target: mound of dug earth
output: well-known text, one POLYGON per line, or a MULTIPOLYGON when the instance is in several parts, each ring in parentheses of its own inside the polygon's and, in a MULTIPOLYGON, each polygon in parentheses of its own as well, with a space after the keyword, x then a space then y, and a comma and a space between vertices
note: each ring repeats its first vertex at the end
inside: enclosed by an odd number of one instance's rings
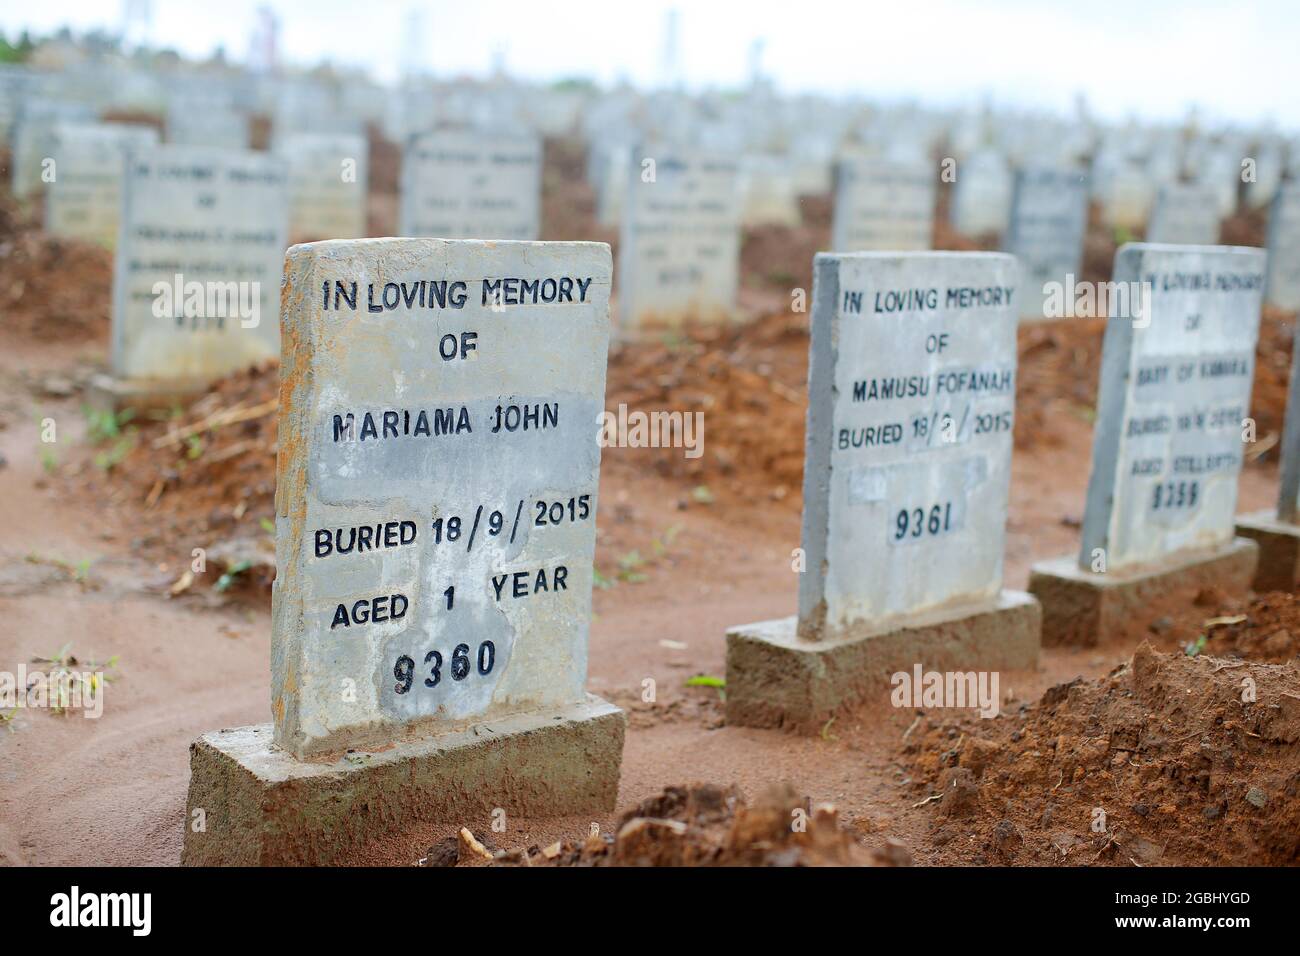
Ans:
POLYGON ((837 812, 829 804, 813 807, 790 786, 775 787, 749 805, 736 789, 707 785, 670 787, 623 815, 614 837, 593 836, 583 843, 557 843, 547 847, 491 851, 466 832, 430 849, 425 865, 478 863, 514 866, 882 866, 910 864, 910 853, 894 841, 877 850, 869 850, 839 824, 837 812))
POLYGON ((1300 863, 1300 668, 1294 660, 1281 665, 1158 652, 1144 642, 1129 661, 1103 680, 1076 680, 1050 689, 1037 704, 996 720, 933 721, 908 747, 919 783, 934 815, 932 836, 942 863, 1104 865, 1283 865, 1300 863))

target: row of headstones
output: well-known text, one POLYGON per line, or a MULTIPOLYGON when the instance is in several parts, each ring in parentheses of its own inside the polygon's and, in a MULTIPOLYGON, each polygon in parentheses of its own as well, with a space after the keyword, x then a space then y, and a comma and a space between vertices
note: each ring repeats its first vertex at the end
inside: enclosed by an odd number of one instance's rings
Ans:
MULTIPOLYGON (((620 310, 626 326, 634 329, 734 314, 740 234, 739 161, 721 158, 627 151, 630 183, 620 242, 620 310)), ((1073 317, 1073 307, 1056 310, 1063 295, 1073 300, 1070 281, 1081 278, 1090 189, 1087 176, 1075 169, 1028 166, 1015 171, 1009 186, 1002 248, 1019 258, 1024 275, 1016 308, 1025 319, 1073 317)), ((935 204, 940 170, 923 164, 870 158, 842 160, 836 164, 831 252, 926 250, 932 247, 935 204)), ((1270 265, 1265 300, 1282 309, 1300 309, 1300 180, 1280 184, 1269 217, 1270 265)), ((1162 188, 1146 239, 1156 243, 1211 245, 1219 240, 1220 206, 1208 189, 1192 184, 1170 184, 1162 188)), ((979 166, 957 172, 955 203, 969 223, 975 205, 997 194, 985 190, 979 166)))
MULTIPOLYGON (((114 370, 127 379, 207 379, 276 353, 278 265, 288 233, 349 238, 365 233, 366 141, 311 134, 286 136, 278 154, 157 145, 153 129, 121 124, 55 124, 46 214, 49 231, 105 240, 120 233, 114 288, 114 370), (249 305, 240 313, 208 307, 212 283, 232 284, 249 305), (236 316, 254 335, 230 335, 236 316)), ((662 154, 635 161, 620 243, 620 309, 624 334, 698 321, 728 321, 735 313, 740 241, 736 160, 662 154)), ((403 164, 401 233, 451 238, 536 239, 540 226, 541 143, 533 137, 486 138, 474 133, 439 131, 411 138, 403 164)), ((1005 249, 1018 257, 1023 274, 1015 307, 1021 316, 1048 316, 1048 299, 1072 297, 1069 278, 1080 274, 1087 214, 1086 179, 1073 170, 1023 169, 1017 176, 1005 249)), ((831 245, 832 251, 919 250, 929 248, 936 177, 922 170, 865 160, 840 164, 831 245)), ((1270 265, 1266 299, 1283 308, 1300 308, 1300 185, 1287 183, 1278 192, 1270 226, 1270 265)), ((1199 235, 1177 235, 1178 221, 1203 214, 1206 207, 1191 188, 1177 213, 1170 198, 1168 239, 1214 241, 1207 228, 1199 235)))
MULTIPOLYGON (((591 243, 499 243, 381 238, 295 245, 286 262, 272 653, 273 733, 256 727, 208 735, 195 751, 191 807, 213 798, 212 754, 238 788, 299 778, 310 788, 326 771, 379 782, 395 771, 407 787, 448 785, 424 766, 456 767, 476 753, 475 800, 488 808, 519 799, 517 773, 566 798, 549 813, 613 808, 622 726, 599 722, 612 708, 585 693, 612 271, 608 246, 591 243), (586 720, 591 730, 575 768, 570 733, 586 720), (511 728, 550 750, 524 760, 511 728)), ((798 616, 733 629, 727 636, 727 713, 729 723, 813 727, 886 687, 889 672, 935 667, 973 672, 1032 667, 1049 623, 1071 630, 1052 639, 1097 640, 1116 591, 1128 593, 1127 613, 1196 577, 1247 587, 1256 549, 1233 538, 1266 256, 1258 249, 1128 244, 1116 254, 1115 281, 1144 284, 1149 305, 1138 318, 1114 314, 1106 332, 1090 477, 1078 558, 1036 567, 1030 595, 1002 589, 1017 372, 1016 260, 1007 254, 946 252, 819 254, 815 262, 798 616)), ((281 841, 320 823, 253 794, 251 817, 231 815, 242 845, 255 824, 281 841)), ((225 833, 210 823, 204 836, 186 835, 190 860, 219 853, 225 833)), ((423 811, 385 798, 384 825, 400 828, 423 811)), ((446 794, 412 792, 410 803, 441 804, 446 794)), ((299 833, 296 838, 318 848, 331 838, 299 833)))

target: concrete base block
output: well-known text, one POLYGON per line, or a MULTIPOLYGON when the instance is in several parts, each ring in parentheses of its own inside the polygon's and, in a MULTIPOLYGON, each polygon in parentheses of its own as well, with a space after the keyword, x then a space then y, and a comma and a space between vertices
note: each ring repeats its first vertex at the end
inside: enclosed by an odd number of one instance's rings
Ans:
POLYGON ((1191 601, 1200 589, 1212 586, 1228 596, 1241 596, 1250 591, 1260 550, 1254 541, 1239 537, 1217 550, 1180 553, 1155 566, 1101 573, 1082 570, 1072 555, 1032 565, 1028 589, 1043 605, 1043 645, 1073 645, 1092 646, 1125 633, 1143 613, 1159 601, 1191 601))
POLYGON ((1236 532, 1240 536, 1253 540, 1259 545, 1259 559, 1252 587, 1257 592, 1284 590, 1292 590, 1300 580, 1300 525, 1280 521, 1274 511, 1265 511, 1237 517, 1236 532))
POLYGON ((784 727, 804 733, 818 732, 831 717, 856 705, 874 694, 886 699, 891 675, 920 663, 928 670, 973 670, 996 671, 1035 667, 1040 645, 1041 612, 1037 601, 1028 593, 1003 590, 993 603, 935 610, 892 627, 821 640, 804 640, 797 637, 795 617, 735 627, 727 631, 726 718, 729 724, 762 727, 784 727))
POLYGON ((443 735, 401 743, 373 752, 354 751, 327 762, 301 761, 273 746, 271 724, 206 733, 191 746, 191 774, 182 865, 319 865, 349 862, 354 851, 380 837, 402 832, 420 822, 460 822, 499 807, 516 816, 535 817, 611 812, 616 804, 626 719, 622 710, 593 695, 561 711, 501 717, 443 735), (194 810, 204 809, 206 832, 193 832, 194 810))
POLYGON ((118 379, 105 374, 96 374, 87 382, 86 401, 92 408, 106 411, 117 412, 127 408, 139 410, 170 409, 175 406, 187 404, 204 393, 208 387, 207 383, 197 380, 136 380, 118 379))

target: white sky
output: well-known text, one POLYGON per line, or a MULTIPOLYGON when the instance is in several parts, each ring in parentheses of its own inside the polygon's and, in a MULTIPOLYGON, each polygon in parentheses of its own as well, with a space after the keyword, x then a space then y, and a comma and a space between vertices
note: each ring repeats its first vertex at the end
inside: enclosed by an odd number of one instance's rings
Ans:
MULTIPOLYGON (((781 90, 858 94, 886 99, 912 98, 935 105, 974 103, 989 95, 995 103, 1070 111, 1076 91, 1084 91, 1093 110, 1108 118, 1180 119, 1196 103, 1206 119, 1251 122, 1272 120, 1283 127, 1300 129, 1300 3, 1275 0, 1244 2, 1189 0, 1078 0, 1074 3, 1010 0, 540 0, 152 0, 152 41, 200 57, 222 44, 232 60, 245 60, 258 6, 268 5, 279 17, 281 57, 306 66, 323 59, 364 67, 385 83, 398 77, 407 35, 417 36, 423 67, 439 75, 486 74, 499 53, 510 73, 534 80, 583 75, 605 83, 624 78, 646 85, 661 79, 665 11, 679 10, 679 61, 688 86, 735 86, 746 80, 751 42, 764 41, 763 68, 781 90)), ((11 38, 24 27, 43 32, 62 26, 118 29, 125 0, 0 0, 0 30, 11 38)))

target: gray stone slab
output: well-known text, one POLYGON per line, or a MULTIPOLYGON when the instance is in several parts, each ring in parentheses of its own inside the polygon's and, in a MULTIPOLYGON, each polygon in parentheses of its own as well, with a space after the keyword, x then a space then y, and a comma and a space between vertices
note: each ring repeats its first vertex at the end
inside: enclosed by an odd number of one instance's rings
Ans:
POLYGON ((739 279, 740 224, 742 201, 739 163, 730 157, 644 144, 627 154, 632 167, 627 178, 628 191, 621 217, 618 280, 619 336, 632 338, 657 330, 695 322, 705 324, 730 322, 736 317, 736 296, 739 279))
POLYGON ((1270 208, 1268 234, 1268 248, 1269 256, 1266 301, 1277 308, 1289 311, 1300 311, 1300 181, 1289 181, 1280 186, 1270 208))
POLYGON ((1092 459, 1078 567, 1093 570, 1100 556, 1108 573, 1159 561, 1181 550, 1218 548, 1232 542, 1239 475, 1243 459, 1243 423, 1249 413, 1265 260, 1263 250, 1236 247, 1172 246, 1134 243, 1118 249, 1112 281, 1122 284, 1141 283, 1146 308, 1112 309, 1104 341, 1092 459))
POLYGON ((1151 562, 1098 573, 1080 567, 1071 555, 1036 563, 1031 568, 1028 590, 1042 606, 1042 642, 1044 646, 1074 645, 1091 646, 1119 639, 1129 647, 1146 636, 1146 628, 1156 616, 1188 607, 1202 589, 1210 588, 1234 600, 1247 596, 1259 564, 1260 550, 1255 541, 1239 536, 1213 548, 1178 551, 1151 562))
POLYGON ((1024 319, 1047 319, 1043 304, 1049 295, 1048 283, 1066 283, 1068 276, 1079 277, 1082 269, 1083 243, 1087 225, 1089 184, 1086 174, 1074 169, 1030 166, 1017 171, 1013 189, 1010 222, 1003 246, 1004 250, 1016 256, 1020 265, 1018 313, 1024 319))
POLYGON ((950 216, 953 228, 967 236, 977 236, 991 233, 1000 236, 1004 235, 1008 227, 1013 181, 1013 173, 1005 158, 997 151, 986 149, 977 152, 959 162, 956 168, 956 177, 952 190, 952 204, 950 216))
POLYGON ((1238 516, 1236 523, 1237 536, 1253 540, 1259 546, 1259 559, 1251 588, 1257 592, 1293 590, 1300 579, 1300 524, 1282 520, 1270 510, 1238 516))
POLYGON ((948 604, 994 600, 1001 588, 1014 407, 1016 363, 1015 260, 1003 253, 818 254, 815 265, 802 539, 807 559, 799 590, 800 634, 811 639, 875 627, 948 604))
POLYGON ((504 136, 471 131, 438 130, 411 136, 403 153, 401 180, 400 231, 402 235, 456 239, 536 240, 540 234, 541 168, 541 141, 533 136, 504 136))
POLYGON ((831 249, 836 252, 928 250, 932 247, 937 171, 922 161, 911 162, 879 158, 844 158, 836 164, 831 249))
POLYGON ((291 241, 361 238, 367 234, 368 144, 363 135, 295 132, 276 137, 275 152, 286 160, 289 170, 289 229, 291 241))
POLYGON ((112 249, 118 239, 122 185, 127 155, 156 146, 158 142, 157 130, 147 126, 102 123, 98 124, 59 123, 54 126, 51 137, 51 152, 56 164, 54 181, 47 185, 45 208, 45 231, 50 234, 96 243, 112 249))
POLYGON ((609 334, 610 251, 605 244, 378 239, 311 243, 290 248, 286 263, 277 508, 277 578, 273 595, 273 707, 277 744, 298 755, 385 741, 409 727, 431 735, 505 714, 561 708, 584 698, 600 453, 598 441, 609 334))
POLYGON ((494 810, 521 817, 608 813, 615 808, 626 719, 621 710, 592 695, 551 712, 510 715, 430 738, 398 739, 374 751, 354 751, 319 761, 300 761, 274 745, 271 724, 207 733, 191 746, 191 770, 182 865, 315 865, 356 863, 357 852, 376 840, 414 832, 419 825, 436 822, 466 824, 475 819, 490 820, 494 810))
POLYGON ((53 159, 52 135, 56 124, 63 122, 92 122, 95 118, 93 110, 84 104, 45 98, 31 97, 21 102, 14 123, 10 161, 11 191, 15 198, 25 200, 43 193, 49 180, 49 161, 53 159))
POLYGON ((1002 591, 991 601, 940 608, 913 616, 907 622, 823 640, 800 638, 795 617, 740 626, 727 631, 727 723, 736 725, 785 728, 807 733, 820 731, 829 719, 871 699, 888 700, 892 674, 911 671, 919 663, 926 672, 1029 670, 1038 662, 1042 613, 1036 598, 1022 592, 1002 591))
POLYGON ((114 272, 112 328, 112 371, 119 378, 210 380, 278 355, 280 286, 287 227, 287 170, 283 161, 264 153, 164 145, 131 155, 126 164, 122 188, 122 209, 114 272))
POLYGON ((1219 242, 1220 222, 1217 197, 1212 189, 1203 185, 1188 183, 1167 183, 1159 189, 1145 237, 1148 242, 1155 243, 1194 245, 1214 245, 1219 242))
POLYGON ((1282 435, 1280 452, 1281 460, 1277 516, 1282 521, 1290 523, 1300 522, 1300 373, 1300 352, 1294 346, 1300 342, 1300 322, 1293 331, 1293 352, 1288 389, 1287 406, 1282 435))

